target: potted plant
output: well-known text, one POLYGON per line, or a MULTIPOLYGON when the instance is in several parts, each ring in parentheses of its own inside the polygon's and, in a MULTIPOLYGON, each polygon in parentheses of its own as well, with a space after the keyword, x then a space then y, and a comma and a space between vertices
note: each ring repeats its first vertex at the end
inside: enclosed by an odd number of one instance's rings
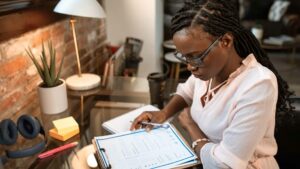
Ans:
POLYGON ((68 108, 67 94, 66 85, 64 80, 60 78, 64 57, 62 59, 57 69, 56 56, 56 51, 53 47, 51 42, 49 40, 48 45, 48 54, 45 48, 44 43, 42 43, 42 49, 41 53, 39 57, 37 57, 33 54, 32 49, 28 47, 26 51, 28 55, 34 64, 40 77, 42 81, 38 86, 38 91, 41 111, 46 114, 55 114, 63 112, 68 108))

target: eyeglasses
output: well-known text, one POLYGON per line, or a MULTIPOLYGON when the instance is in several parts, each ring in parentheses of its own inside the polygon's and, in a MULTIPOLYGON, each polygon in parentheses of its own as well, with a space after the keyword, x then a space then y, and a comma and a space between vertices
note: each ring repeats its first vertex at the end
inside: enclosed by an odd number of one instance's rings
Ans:
POLYGON ((177 51, 174 53, 175 57, 183 63, 186 64, 190 64, 191 66, 198 67, 202 65, 203 61, 203 60, 209 53, 221 38, 222 36, 218 37, 204 52, 195 56, 190 56, 184 55, 181 53, 177 51))

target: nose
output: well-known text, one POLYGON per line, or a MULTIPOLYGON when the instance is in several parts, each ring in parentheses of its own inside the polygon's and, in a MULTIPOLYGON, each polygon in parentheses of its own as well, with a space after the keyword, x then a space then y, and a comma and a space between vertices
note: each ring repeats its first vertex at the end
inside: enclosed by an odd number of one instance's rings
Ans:
POLYGON ((197 67, 193 66, 192 65, 188 63, 187 65, 187 69, 190 71, 194 71, 197 70, 197 67))

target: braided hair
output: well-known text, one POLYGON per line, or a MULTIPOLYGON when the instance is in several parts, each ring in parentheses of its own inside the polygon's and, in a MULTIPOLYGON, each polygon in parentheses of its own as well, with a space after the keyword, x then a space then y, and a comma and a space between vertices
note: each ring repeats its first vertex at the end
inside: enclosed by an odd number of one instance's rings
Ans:
POLYGON ((177 32, 183 29, 188 27, 192 27, 196 25, 201 25, 204 31, 207 32, 213 36, 218 37, 228 32, 232 33, 234 37, 234 47, 238 54, 242 58, 246 58, 249 54, 253 53, 257 61, 264 66, 268 68, 275 74, 277 78, 278 88, 278 99, 276 107, 276 122, 279 126, 285 118, 282 117, 292 117, 293 115, 291 110, 293 110, 293 106, 291 104, 290 96, 294 93, 289 90, 287 82, 283 80, 269 59, 267 55, 261 47, 259 42, 252 33, 244 28, 240 23, 236 1, 230 0, 190 0, 186 1, 184 7, 178 11, 175 15, 172 20, 171 27, 171 32, 172 36, 177 32))

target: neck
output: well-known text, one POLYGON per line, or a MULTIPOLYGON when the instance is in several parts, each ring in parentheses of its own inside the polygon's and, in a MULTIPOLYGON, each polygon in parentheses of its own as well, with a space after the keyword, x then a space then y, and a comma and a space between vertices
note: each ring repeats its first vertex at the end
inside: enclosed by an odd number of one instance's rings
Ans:
POLYGON ((214 79, 216 84, 219 84, 223 82, 228 79, 229 75, 235 71, 235 70, 239 68, 241 64, 243 59, 234 51, 236 50, 234 50, 228 60, 228 62, 227 62, 222 70, 214 79))

